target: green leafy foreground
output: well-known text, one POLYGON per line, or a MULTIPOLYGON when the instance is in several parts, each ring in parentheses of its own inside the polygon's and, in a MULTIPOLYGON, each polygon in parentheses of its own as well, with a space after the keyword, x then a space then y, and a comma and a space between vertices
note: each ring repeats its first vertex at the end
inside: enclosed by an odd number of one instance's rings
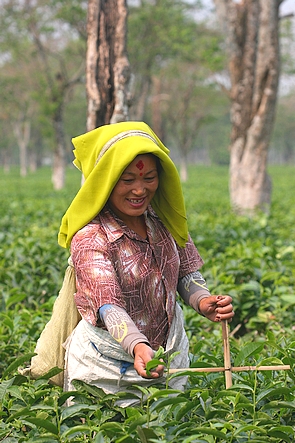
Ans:
MULTIPOLYGON (((99 389, 77 381, 74 392, 64 393, 61 388, 50 384, 48 380, 58 369, 37 380, 21 375, 17 369, 29 363, 41 330, 49 319, 54 300, 60 288, 69 253, 59 247, 56 240, 60 219, 80 184, 79 174, 71 169, 68 173, 68 183, 66 189, 58 193, 51 191, 49 170, 43 169, 25 179, 20 179, 16 172, 0 178, 3 191, 0 197, 1 216, 0 225, 0 295, 0 442, 91 442, 95 443, 172 442, 230 442, 234 443, 255 442, 295 442, 294 355, 294 262, 295 240, 294 229, 295 209, 293 192, 295 182, 294 167, 275 167, 270 170, 274 182, 273 201, 269 215, 257 214, 253 219, 234 215, 229 206, 227 187, 227 169, 220 167, 191 167, 190 179, 184 186, 190 232, 205 262, 202 271, 213 294, 226 293, 233 297, 236 315, 230 326, 230 347, 233 366, 267 366, 290 365, 290 370, 240 371, 232 373, 233 387, 226 389, 224 372, 184 372, 188 379, 184 392, 169 389, 169 378, 184 374, 168 374, 172 356, 166 355, 161 348, 147 369, 151 369, 160 362, 166 366, 167 382, 165 386, 154 386, 148 389, 138 386, 134 405, 123 409, 117 403, 130 394, 106 395, 99 389), (72 406, 65 406, 70 397, 72 406)), ((224 367, 221 324, 210 322, 183 305, 190 344, 191 366, 197 368, 224 367)))

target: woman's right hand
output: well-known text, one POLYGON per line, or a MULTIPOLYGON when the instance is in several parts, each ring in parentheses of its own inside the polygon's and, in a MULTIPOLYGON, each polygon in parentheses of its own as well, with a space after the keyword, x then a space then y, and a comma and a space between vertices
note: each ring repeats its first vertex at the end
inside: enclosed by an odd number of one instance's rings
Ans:
POLYGON ((150 375, 147 374, 146 370, 146 366, 148 362, 154 358, 155 353, 151 347, 144 343, 138 343, 134 348, 133 353, 134 351, 134 367, 137 372, 141 377, 150 379, 151 378, 158 378, 162 376, 164 371, 164 366, 160 365, 150 371, 150 375))

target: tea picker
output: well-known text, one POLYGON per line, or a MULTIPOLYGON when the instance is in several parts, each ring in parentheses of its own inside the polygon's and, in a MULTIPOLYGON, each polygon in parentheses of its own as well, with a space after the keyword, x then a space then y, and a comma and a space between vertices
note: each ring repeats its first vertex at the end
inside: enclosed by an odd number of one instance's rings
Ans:
POLYGON ((231 366, 230 349, 228 329, 228 324, 227 320, 221 321, 222 327, 223 348, 224 352, 224 367, 216 367, 188 368, 184 368, 170 369, 168 374, 173 374, 179 372, 187 371, 192 372, 225 372, 225 382, 226 390, 232 386, 232 372, 251 371, 256 370, 260 371, 277 370, 290 370, 290 365, 261 366, 239 366, 237 367, 231 366))

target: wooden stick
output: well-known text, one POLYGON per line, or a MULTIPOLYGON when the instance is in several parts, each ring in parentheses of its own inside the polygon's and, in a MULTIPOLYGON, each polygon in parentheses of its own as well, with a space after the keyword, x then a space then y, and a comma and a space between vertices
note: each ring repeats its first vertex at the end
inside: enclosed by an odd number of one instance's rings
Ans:
POLYGON ((270 366, 266 366, 260 365, 262 366, 247 366, 235 367, 231 367, 232 371, 244 371, 257 370, 261 371, 268 370, 288 370, 290 369, 290 365, 280 365, 270 366))
POLYGON ((259 366, 246 366, 232 367, 231 365, 230 350, 228 328, 228 323, 226 319, 220 323, 222 323, 222 332, 224 351, 224 367, 213 367, 185 368, 181 368, 169 369, 168 374, 173 374, 181 372, 225 372, 225 379, 226 389, 232 386, 232 371, 250 371, 255 370, 259 371, 270 370, 289 370, 291 365, 259 366))
MULTIPOLYGON (((275 366, 247 366, 231 367, 230 371, 234 372, 243 371, 249 371, 256 370, 260 371, 269 370, 288 370, 290 369, 290 365, 277 365, 275 366)), ((183 368, 169 369, 169 374, 172 374, 185 371, 192 372, 224 372, 226 371, 225 367, 207 367, 201 368, 183 368)))
POLYGON ((227 320, 223 320, 225 321, 222 321, 222 335, 223 339, 224 355, 224 362, 225 376, 225 380, 226 388, 228 388, 232 386, 232 378, 231 365, 230 348, 229 341, 228 328, 228 324, 227 320))

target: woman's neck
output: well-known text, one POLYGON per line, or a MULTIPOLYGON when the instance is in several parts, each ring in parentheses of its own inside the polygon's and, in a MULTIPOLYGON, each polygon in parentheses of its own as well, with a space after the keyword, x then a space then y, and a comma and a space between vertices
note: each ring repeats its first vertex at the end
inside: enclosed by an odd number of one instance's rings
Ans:
POLYGON ((125 225, 136 233, 143 238, 146 239, 147 235, 147 231, 144 214, 141 215, 137 217, 131 216, 133 217, 129 217, 128 215, 121 214, 117 214, 109 204, 108 206, 109 210, 117 217, 125 223, 125 225))
POLYGON ((124 220, 123 218, 123 221, 126 225, 128 228, 132 229, 132 230, 143 238, 145 239, 147 236, 147 230, 144 215, 142 215, 138 217, 127 218, 124 220))

